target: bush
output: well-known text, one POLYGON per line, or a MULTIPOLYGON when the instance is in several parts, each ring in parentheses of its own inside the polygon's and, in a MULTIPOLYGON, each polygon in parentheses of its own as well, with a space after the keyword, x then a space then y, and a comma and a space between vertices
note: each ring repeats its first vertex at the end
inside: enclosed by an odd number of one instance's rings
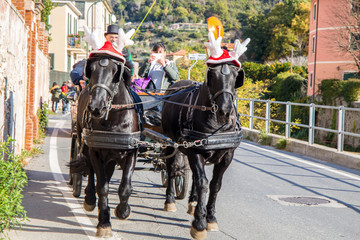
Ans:
POLYGON ((345 81, 344 80, 341 94, 346 102, 350 103, 358 100, 358 98, 360 91, 360 80, 356 79, 350 79, 352 80, 345 81))
POLYGON ((337 79, 326 79, 322 81, 319 87, 322 97, 324 104, 329 105, 334 105, 335 101, 335 99, 341 95, 342 89, 342 85, 343 87, 342 81, 341 81, 337 79))
POLYGON ((266 130, 261 130, 259 134, 259 140, 258 142, 263 145, 270 145, 271 143, 271 137, 264 131, 266 130))
MULTIPOLYGON (((271 79, 275 78, 279 73, 288 72, 290 73, 291 65, 289 62, 285 63, 280 63, 276 62, 270 65, 251 62, 242 62, 242 67, 245 71, 247 77, 253 79, 254 81, 258 81, 262 80, 271 79)), ((294 74, 298 74, 304 78, 307 78, 307 67, 305 66, 293 66, 293 72, 294 74)))
POLYGON ((47 103, 43 103, 41 108, 39 108, 37 112, 37 116, 39 121, 39 130, 44 131, 48 125, 48 105, 47 103))
POLYGON ((345 81, 340 80, 336 79, 326 79, 321 82, 320 89, 322 97, 324 104, 331 105, 335 105, 335 99, 341 97, 343 97, 346 102, 349 103, 356 101, 358 99, 360 91, 360 80, 356 79, 352 79, 345 81))
POLYGON ((275 79, 274 77, 275 81, 271 89, 272 93, 272 97, 279 101, 294 101, 302 98, 306 96, 306 79, 305 79, 301 76, 297 74, 291 74, 286 72, 284 73, 280 73, 275 79))
POLYGON ((14 154, 9 150, 11 145, 14 140, 11 139, 6 142, 1 143, 0 148, 0 200, 1 198, 0 207, 0 235, 6 235, 5 231, 6 231, 15 226, 21 226, 23 221, 27 220, 26 213, 22 205, 22 201, 23 195, 21 194, 24 188, 27 184, 27 177, 25 172, 22 167, 20 159, 14 156, 14 154))
POLYGON ((279 149, 285 149, 287 144, 286 139, 278 139, 275 145, 276 148, 279 149))

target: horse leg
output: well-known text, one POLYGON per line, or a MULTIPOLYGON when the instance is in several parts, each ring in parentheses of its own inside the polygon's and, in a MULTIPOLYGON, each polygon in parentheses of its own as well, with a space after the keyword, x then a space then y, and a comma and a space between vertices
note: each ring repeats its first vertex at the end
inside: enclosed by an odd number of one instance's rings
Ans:
POLYGON ((194 221, 192 222, 192 226, 190 232, 191 236, 195 239, 205 239, 207 235, 206 207, 205 204, 209 185, 206 176, 204 167, 204 163, 202 157, 198 154, 192 154, 188 156, 189 162, 191 169, 193 173, 196 190, 198 197, 198 201, 195 209, 194 216, 194 221))
POLYGON ((95 160, 98 164, 95 165, 93 164, 97 180, 96 187, 96 191, 98 195, 98 211, 99 209, 98 218, 98 223, 97 228, 96 237, 112 237, 112 233, 110 221, 110 210, 108 204, 108 200, 109 184, 107 179, 106 176, 104 167, 101 162, 99 158, 99 156, 96 156, 92 162, 92 164, 95 160))
MULTIPOLYGON (((175 191, 174 187, 175 177, 176 168, 175 164, 175 156, 172 157, 167 159, 166 160, 166 169, 168 177, 168 179, 166 191, 166 200, 164 206, 164 211, 172 212, 176 212, 177 210, 175 202, 175 191)), ((169 148, 165 149, 165 153, 166 155, 170 155, 173 151, 176 151, 172 148, 167 147, 169 148)))
POLYGON ((195 211, 195 208, 197 204, 198 198, 196 190, 194 175, 193 174, 192 180, 193 178, 192 185, 188 202, 188 210, 187 212, 188 214, 193 216, 195 211))
POLYGON ((136 151, 134 151, 134 152, 127 155, 124 162, 123 160, 120 164, 123 171, 120 185, 118 189, 118 193, 120 201, 115 210, 115 216, 121 220, 125 220, 128 219, 131 213, 131 208, 128 202, 130 196, 132 191, 132 185, 131 180, 133 172, 135 168, 136 160, 136 151))
POLYGON ((83 206, 86 211, 93 211, 96 205, 96 195, 95 184, 94 171, 92 167, 89 168, 88 182, 87 186, 85 189, 85 198, 83 206))
POLYGON ((230 150, 228 153, 224 155, 220 163, 214 165, 213 173, 213 177, 210 183, 210 190, 208 202, 207 207, 207 224, 208 222, 207 230, 210 231, 219 231, 219 229, 215 215, 215 207, 217 195, 221 188, 223 175, 228 167, 232 161, 234 151, 230 152, 230 150))

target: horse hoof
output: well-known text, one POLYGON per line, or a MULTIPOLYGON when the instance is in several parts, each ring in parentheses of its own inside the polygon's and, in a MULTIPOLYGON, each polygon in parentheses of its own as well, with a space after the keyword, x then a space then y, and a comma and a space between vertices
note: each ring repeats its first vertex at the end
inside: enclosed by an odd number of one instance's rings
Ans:
POLYGON ((98 227, 96 233, 96 235, 94 236, 101 238, 108 238, 113 237, 112 231, 110 226, 106 227, 98 227))
POLYGON ((207 223, 207 231, 219 231, 219 227, 217 223, 218 222, 213 222, 211 223, 207 223))
POLYGON ((164 207, 164 211, 171 212, 175 212, 177 211, 176 204, 174 203, 165 203, 164 207))
POLYGON ((90 212, 94 210, 96 206, 95 204, 91 205, 87 204, 84 200, 83 206, 84 210, 90 212))
POLYGON ((191 227, 190 233, 193 239, 197 240, 201 240, 206 239, 207 235, 207 230, 205 229, 201 231, 196 230, 194 227, 191 227))
POLYGON ((192 216, 194 216, 195 208, 197 204, 197 202, 189 202, 188 205, 188 209, 187 213, 192 216))
POLYGON ((117 208, 120 206, 117 206, 114 211, 115 216, 120 220, 124 220, 124 221, 128 219, 129 218, 131 214, 131 210, 129 210, 129 214, 126 216, 120 216, 118 213, 119 209, 117 208))

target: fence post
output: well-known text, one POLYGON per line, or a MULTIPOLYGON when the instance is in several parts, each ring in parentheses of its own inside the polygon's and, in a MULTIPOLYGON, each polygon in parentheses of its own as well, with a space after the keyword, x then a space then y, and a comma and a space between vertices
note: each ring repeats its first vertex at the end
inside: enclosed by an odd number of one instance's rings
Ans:
POLYGON ((254 100, 250 100, 250 107, 249 112, 250 110, 249 116, 250 114, 249 124, 249 128, 252 129, 253 129, 253 125, 254 109, 254 100))
POLYGON ((343 134, 344 128, 344 123, 345 111, 344 106, 340 106, 339 108, 338 119, 338 138, 337 149, 340 153, 341 152, 344 150, 344 132, 343 134))
POLYGON ((269 133, 270 131, 270 117, 271 119, 270 114, 270 100, 266 100, 266 124, 265 126, 266 130, 265 128, 266 133, 269 133))
POLYGON ((314 144, 314 128, 313 128, 315 125, 315 104, 311 103, 310 105, 309 112, 309 133, 308 142, 310 145, 314 144))
POLYGON ((288 101, 286 104, 286 121, 285 134, 285 138, 290 138, 291 130, 291 103, 288 101))

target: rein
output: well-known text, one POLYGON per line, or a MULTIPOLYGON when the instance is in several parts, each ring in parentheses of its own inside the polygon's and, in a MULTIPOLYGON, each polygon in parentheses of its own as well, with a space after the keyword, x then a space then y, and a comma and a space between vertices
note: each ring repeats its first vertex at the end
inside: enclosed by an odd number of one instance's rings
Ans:
MULTIPOLYGON (((210 107, 202 105, 197 105, 181 103, 171 101, 165 99, 179 94, 180 94, 193 91, 199 89, 199 87, 200 86, 196 85, 191 86, 193 87, 187 88, 188 86, 176 89, 175 93, 165 96, 161 97, 152 95, 145 90, 147 89, 143 89, 135 85, 132 86, 134 86, 141 91, 154 98, 156 99, 154 100, 147 101, 149 102, 158 100, 164 102, 185 107, 193 108, 198 110, 205 111, 212 111, 213 113, 217 111, 217 105, 212 104, 212 106, 210 107), (182 91, 177 91, 180 89, 185 89, 182 91)), ((140 102, 140 104, 142 103, 144 102, 140 102)))

